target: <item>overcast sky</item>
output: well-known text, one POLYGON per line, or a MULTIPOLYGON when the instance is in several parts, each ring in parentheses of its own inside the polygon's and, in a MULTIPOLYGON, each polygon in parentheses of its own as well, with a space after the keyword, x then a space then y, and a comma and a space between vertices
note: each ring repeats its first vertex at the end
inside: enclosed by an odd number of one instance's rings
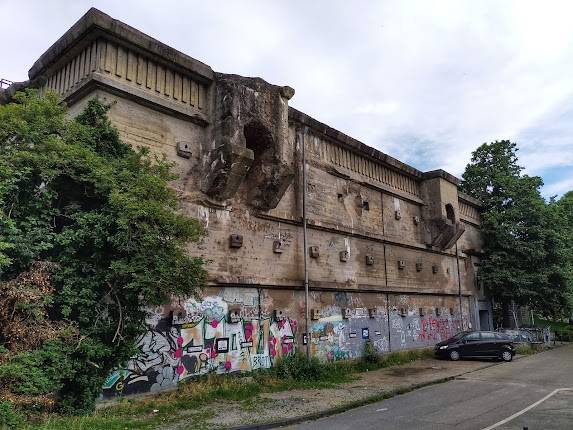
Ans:
POLYGON ((573 2, 567 1, 399 1, 183 1, 160 0, 114 1, 53 0, 49 1, 0 0, 0 76, 14 81, 27 79, 27 71, 37 58, 92 6, 211 66, 216 71, 261 77, 272 83, 293 86, 297 92, 290 104, 329 125, 422 170, 442 168, 460 177, 473 150, 483 142, 508 138, 518 143, 520 162, 528 173, 542 176, 545 182, 544 195, 561 194, 573 188, 573 2))

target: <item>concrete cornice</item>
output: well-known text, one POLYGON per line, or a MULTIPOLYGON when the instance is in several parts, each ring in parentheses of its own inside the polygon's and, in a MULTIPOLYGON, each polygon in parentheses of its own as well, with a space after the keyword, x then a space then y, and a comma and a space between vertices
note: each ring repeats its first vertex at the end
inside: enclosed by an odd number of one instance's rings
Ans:
POLYGON ((95 8, 92 8, 85 14, 36 61, 29 71, 29 76, 32 80, 42 75, 46 70, 66 56, 69 51, 82 42, 92 40, 99 35, 103 35, 127 44, 155 57, 184 69, 205 81, 211 81, 214 75, 212 69, 207 65, 163 43, 124 23, 115 19, 95 8))
POLYGON ((292 107, 289 107, 289 121, 296 122, 308 127, 319 134, 334 142, 355 152, 359 153, 393 168, 398 171, 418 180, 422 179, 424 173, 400 161, 337 130, 327 125, 292 107))
MULTIPOLYGON (((292 107, 289 107, 289 121, 303 125, 333 142, 390 167, 419 181, 436 178, 441 178, 457 186, 460 184, 460 179, 449 173, 441 169, 431 171, 427 172, 423 172, 407 164, 400 161, 395 158, 361 142, 323 123, 292 107)), ((467 200, 471 203, 473 201, 467 200)))
POLYGON ((464 202, 476 207, 478 209, 482 207, 482 202, 479 200, 467 194, 458 191, 458 195, 459 199, 464 201, 464 202))
POLYGON ((429 179, 440 178, 445 180, 457 186, 459 186, 460 182, 460 180, 456 177, 441 169, 437 169, 437 170, 428 171, 423 174, 423 179, 425 180, 429 179))

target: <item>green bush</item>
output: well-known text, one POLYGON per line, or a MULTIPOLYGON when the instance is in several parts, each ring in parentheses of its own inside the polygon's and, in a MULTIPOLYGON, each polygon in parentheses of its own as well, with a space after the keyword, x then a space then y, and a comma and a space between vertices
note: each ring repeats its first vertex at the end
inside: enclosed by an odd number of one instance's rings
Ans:
POLYGON ((375 364, 379 362, 380 360, 380 355, 374 346, 372 342, 368 341, 365 343, 363 355, 361 357, 361 361, 365 364, 375 364))
POLYGON ((55 392, 61 388, 63 379, 70 373, 68 355, 71 352, 69 346, 58 340, 52 340, 45 343, 42 347, 32 351, 23 352, 16 354, 7 362, 0 364, 0 386, 9 387, 12 393, 19 394, 39 395, 55 392))
POLYGON ((560 329, 554 331, 555 335, 555 340, 559 341, 568 342, 573 342, 573 330, 569 329, 560 329))
POLYGON ((298 381, 319 381, 325 377, 326 367, 315 357, 309 359, 302 353, 298 353, 281 358, 277 364, 272 369, 273 373, 279 378, 284 379, 290 379, 298 381))
MULTIPOLYGON (((24 316, 32 315, 39 321, 49 320, 49 327, 72 326, 77 338, 49 343, 56 336, 38 337, 37 342, 16 334, 30 332, 25 318, 18 320, 9 313, 10 320, 22 321, 21 325, 0 323, 0 344, 10 360, 0 367, 0 385, 15 394, 43 395, 49 393, 57 399, 59 412, 83 412, 92 410, 102 385, 109 373, 132 357, 137 339, 147 330, 145 323, 148 308, 170 302, 172 297, 195 296, 204 284, 205 276, 202 259, 190 257, 187 251, 190 242, 198 240, 204 232, 199 222, 178 213, 176 192, 168 184, 177 177, 171 172, 172 163, 143 149, 136 150, 120 140, 119 134, 106 115, 109 107, 92 98, 83 113, 71 120, 56 94, 39 95, 35 90, 16 94, 13 102, 0 107, 0 292, 9 288, 38 262, 50 262, 55 268, 49 279, 50 298, 39 308, 33 294, 18 300, 14 309, 24 316)), ((33 281, 29 286, 34 292, 42 291, 33 281)), ((0 306, 0 318, 5 314, 6 306, 0 306)))
POLYGON ((25 417, 19 412, 15 411, 11 403, 6 401, 0 401, 0 428, 9 428, 7 429, 17 428, 24 423, 25 417))

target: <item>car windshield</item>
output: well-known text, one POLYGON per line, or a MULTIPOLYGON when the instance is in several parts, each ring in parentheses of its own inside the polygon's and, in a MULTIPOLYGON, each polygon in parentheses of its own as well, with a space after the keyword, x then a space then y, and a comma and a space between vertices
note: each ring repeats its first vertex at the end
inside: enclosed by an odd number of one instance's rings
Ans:
POLYGON ((461 339, 467 332, 459 332, 447 340, 448 341, 456 341, 461 339))

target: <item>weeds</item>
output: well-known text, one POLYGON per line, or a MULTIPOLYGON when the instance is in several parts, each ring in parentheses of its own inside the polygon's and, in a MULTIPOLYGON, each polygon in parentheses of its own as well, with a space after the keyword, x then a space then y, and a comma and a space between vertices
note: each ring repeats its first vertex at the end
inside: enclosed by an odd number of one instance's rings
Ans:
POLYGON ((519 355, 531 355, 542 351, 546 349, 547 349, 544 345, 528 344, 518 344, 515 349, 515 353, 519 355))
POLYGON ((411 362, 431 355, 431 350, 416 350, 383 354, 379 354, 371 344, 367 343, 363 356, 357 360, 349 360, 327 363, 322 363, 316 358, 309 359, 303 354, 295 354, 283 358, 270 369, 257 371, 244 375, 233 374, 223 375, 210 374, 196 378, 189 382, 181 383, 176 390, 160 393, 149 397, 131 398, 121 398, 117 403, 100 409, 89 415, 78 417, 65 417, 50 415, 36 418, 37 422, 21 428, 29 430, 91 429, 122 430, 137 429, 146 430, 181 420, 183 416, 193 420, 195 428, 204 428, 212 413, 205 407, 215 401, 238 401, 247 409, 254 409, 259 395, 263 393, 282 391, 294 389, 329 388, 352 380, 358 377, 357 373, 411 362))
POLYGON ((311 380, 315 381, 323 379, 326 375, 326 366, 322 365, 317 357, 307 358, 303 353, 297 353, 283 358, 270 370, 278 379, 292 379, 298 381, 311 380))
POLYGON ((386 354, 381 354, 376 351, 369 341, 365 346, 365 350, 363 356, 355 363, 356 371, 364 371, 373 370, 404 364, 424 358, 431 358, 434 352, 430 349, 422 349, 394 352, 386 354))
POLYGON ((0 428, 4 428, 8 429, 17 428, 25 421, 25 417, 20 413, 14 410, 11 403, 6 401, 0 401, 0 428))

